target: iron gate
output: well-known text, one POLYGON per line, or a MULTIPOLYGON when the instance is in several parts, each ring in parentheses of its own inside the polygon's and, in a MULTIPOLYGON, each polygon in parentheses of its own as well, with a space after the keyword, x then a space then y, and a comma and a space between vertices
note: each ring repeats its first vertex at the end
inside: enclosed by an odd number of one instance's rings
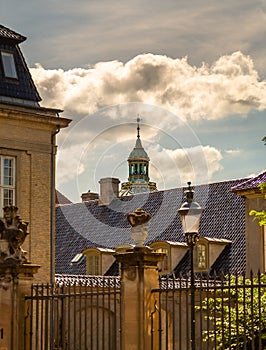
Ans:
POLYGON ((25 349, 34 350, 83 350, 87 349, 94 350, 117 350, 121 349, 121 328, 120 287, 120 277, 82 276, 57 276, 55 284, 32 284, 31 295, 26 297, 25 330, 25 349))
MULTIPOLYGON (((230 349, 261 350, 266 348, 266 276, 259 273, 256 277, 251 273, 249 279, 244 275, 209 276, 196 275, 195 292, 195 310, 196 350, 230 349)), ((160 288, 152 291, 155 301, 154 309, 151 315, 152 320, 151 335, 152 349, 167 350, 189 350, 191 346, 190 332, 191 328, 191 308, 190 300, 191 294, 190 277, 177 277, 172 275, 160 278, 160 288)))

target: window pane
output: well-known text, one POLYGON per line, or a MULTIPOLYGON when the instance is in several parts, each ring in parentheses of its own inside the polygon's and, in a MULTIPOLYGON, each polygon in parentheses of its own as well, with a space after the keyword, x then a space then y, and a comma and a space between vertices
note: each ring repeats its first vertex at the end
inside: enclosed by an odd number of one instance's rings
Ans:
POLYGON ((159 253, 164 253, 165 255, 163 261, 162 261, 158 263, 159 271, 162 272, 168 272, 169 268, 168 264, 169 262, 168 253, 168 249, 164 248, 160 248, 156 249, 156 252, 159 253))
POLYGON ((94 269, 94 274, 97 275, 99 274, 99 257, 97 256, 95 256, 94 259, 95 264, 94 269))
POLYGON ((14 160, 12 159, 5 158, 4 161, 4 185, 9 186, 13 186, 14 184, 14 160))
POLYGON ((201 268, 206 268, 207 264, 206 257, 206 246, 203 244, 199 244, 197 248, 198 258, 198 267, 201 268))
POLYGON ((11 78, 18 79, 15 65, 14 58, 12 53, 5 52, 1 52, 3 65, 4 71, 5 76, 8 78, 11 78))
POLYGON ((100 257, 97 255, 90 255, 92 256, 87 256, 87 274, 90 275, 98 275, 100 272, 100 257))
POLYGON ((0 154, 0 217, 2 217, 3 215, 2 207, 10 205, 15 205, 15 158, 2 156, 0 154))
POLYGON ((93 273, 93 261, 92 257, 93 258, 92 256, 88 256, 87 258, 88 260, 88 266, 87 264, 88 268, 88 275, 92 275, 93 273))
POLYGON ((4 207, 9 205, 13 205, 14 194, 14 190, 6 189, 4 189, 4 194, 3 203, 4 207))

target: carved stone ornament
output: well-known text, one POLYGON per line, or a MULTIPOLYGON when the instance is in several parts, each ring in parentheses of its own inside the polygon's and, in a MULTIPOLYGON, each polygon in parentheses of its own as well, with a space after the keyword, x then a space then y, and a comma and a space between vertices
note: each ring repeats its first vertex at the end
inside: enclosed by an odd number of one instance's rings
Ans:
POLYGON ((128 267, 125 271, 125 276, 128 280, 133 281, 136 279, 136 267, 134 266, 130 266, 132 267, 128 267))
POLYGON ((21 264, 27 262, 26 253, 21 247, 24 242, 26 237, 29 233, 27 231, 28 226, 28 222, 23 221, 17 213, 18 209, 16 206, 11 205, 3 208, 4 214, 4 218, 0 219, 0 263, 9 264, 21 264))
POLYGON ((132 227, 133 227, 147 223, 151 218, 152 217, 151 214, 147 213, 147 212, 140 208, 139 208, 132 212, 127 215, 127 218, 132 227))
POLYGON ((7 275, 8 276, 2 275, 4 276, 0 276, 0 288, 3 288, 5 291, 9 289, 11 284, 12 279, 11 277, 7 275))
POLYGON ((148 221, 152 218, 151 214, 148 213, 142 209, 139 208, 132 212, 127 215, 127 218, 132 227, 131 236, 132 238, 135 242, 137 247, 143 247, 146 239, 148 235, 148 221))

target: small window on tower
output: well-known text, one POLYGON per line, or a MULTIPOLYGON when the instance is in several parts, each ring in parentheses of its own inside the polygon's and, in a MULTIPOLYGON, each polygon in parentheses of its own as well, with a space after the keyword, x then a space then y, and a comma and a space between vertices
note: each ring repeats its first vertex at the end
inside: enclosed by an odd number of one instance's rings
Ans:
POLYGON ((4 51, 1 51, 1 55, 4 72, 5 77, 7 78, 18 79, 16 67, 14 58, 13 53, 4 51))

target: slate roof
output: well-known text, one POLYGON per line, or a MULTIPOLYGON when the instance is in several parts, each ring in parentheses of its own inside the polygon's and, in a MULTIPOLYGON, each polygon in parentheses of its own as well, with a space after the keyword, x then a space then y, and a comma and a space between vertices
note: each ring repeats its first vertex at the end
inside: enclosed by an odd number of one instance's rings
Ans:
POLYGON ((18 45, 20 43, 27 39, 23 36, 1 25, 0 26, 0 51, 3 50, 13 53, 15 63, 18 77, 18 79, 9 79, 5 77, 3 69, 1 62, 1 55, 0 58, 0 102, 6 102, 34 106, 38 106, 38 103, 41 99, 32 79, 28 68, 22 53, 18 45))
MULTIPOLYGON (((131 228, 126 218, 126 214, 140 207, 152 215, 149 226, 149 233, 146 244, 160 240, 179 242, 184 242, 181 225, 180 218, 177 212, 183 202, 184 194, 183 187, 169 190, 138 194, 132 196, 115 199, 107 206, 99 206, 97 201, 66 205, 57 207, 56 222, 56 273, 65 274, 78 273, 82 274, 86 267, 81 264, 72 266, 71 261, 76 254, 89 247, 99 247, 114 248, 123 244, 135 244, 130 237, 131 228)), ((245 218, 244 199, 234 193, 230 189, 245 180, 241 179, 197 186, 193 187, 195 191, 194 199, 204 208, 200 224, 200 235, 211 238, 227 239, 232 242, 225 258, 219 262, 219 269, 224 269, 242 272, 245 268, 245 218)))
POLYGON ((245 181, 233 187, 232 186, 232 191, 239 191, 253 189, 257 189, 260 183, 266 182, 266 171, 265 171, 256 176, 245 181))
POLYGON ((72 203, 67 197, 63 195, 60 191, 56 190, 56 203, 57 205, 72 204, 72 203))
POLYGON ((0 25, 0 38, 9 40, 13 40, 17 42, 18 43, 22 42, 26 40, 26 37, 2 25, 0 25))

